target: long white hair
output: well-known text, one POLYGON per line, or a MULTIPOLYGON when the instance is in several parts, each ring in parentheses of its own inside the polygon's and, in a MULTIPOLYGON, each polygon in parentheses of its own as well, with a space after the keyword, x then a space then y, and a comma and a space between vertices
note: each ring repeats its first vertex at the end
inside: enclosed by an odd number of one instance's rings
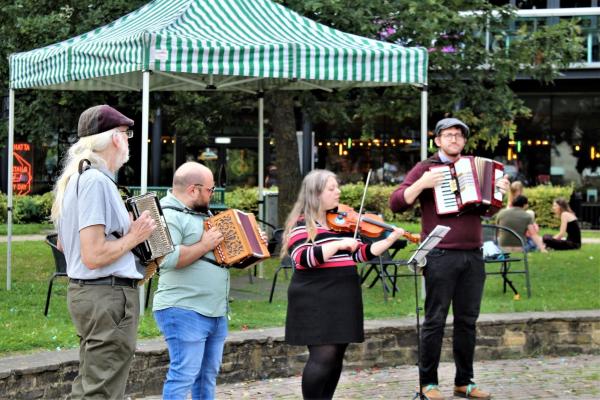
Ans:
POLYGON ((329 170, 315 169, 305 176, 302 182, 298 197, 286 221, 280 256, 283 257, 287 255, 289 234, 291 230, 295 227, 300 216, 304 216, 308 237, 308 241, 312 241, 315 239, 317 230, 316 223, 320 213, 325 210, 321 210, 320 195, 325 189, 328 180, 331 178, 337 179, 335 174, 329 170))
POLYGON ((63 162, 63 168, 54 188, 54 200, 51 212, 51 219, 56 227, 62 211, 64 195, 70 177, 78 172, 78 167, 81 160, 88 159, 95 168, 101 167, 106 168, 107 166, 106 161, 98 153, 106 149, 111 142, 115 130, 110 130, 99 134, 83 137, 70 147, 63 162))

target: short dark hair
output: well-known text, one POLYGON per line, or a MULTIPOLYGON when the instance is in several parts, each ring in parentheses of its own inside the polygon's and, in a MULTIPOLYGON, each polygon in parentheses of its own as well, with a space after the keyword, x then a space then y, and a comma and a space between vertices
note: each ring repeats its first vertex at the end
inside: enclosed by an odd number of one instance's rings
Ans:
POLYGON ((527 197, 523 195, 518 195, 512 202, 512 206, 515 207, 523 208, 524 206, 528 204, 528 199, 527 197))

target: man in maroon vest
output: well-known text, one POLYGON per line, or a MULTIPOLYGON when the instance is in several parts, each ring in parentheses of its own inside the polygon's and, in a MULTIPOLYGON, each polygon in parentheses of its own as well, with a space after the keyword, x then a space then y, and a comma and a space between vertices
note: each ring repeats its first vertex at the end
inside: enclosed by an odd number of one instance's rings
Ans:
MULTIPOLYGON (((393 212, 401 212, 411 207, 418 198, 421 207, 422 221, 421 237, 425 238, 438 224, 452 228, 438 246, 429 253, 426 266, 423 271, 426 286, 425 317, 421 337, 420 380, 424 394, 431 400, 445 399, 438 387, 438 368, 446 319, 451 303, 454 317, 453 351, 456 368, 454 394, 463 398, 491 399, 491 395, 476 387, 473 381, 473 361, 476 338, 476 322, 479 314, 485 279, 484 261, 482 254, 482 230, 480 216, 498 210, 489 210, 482 207, 474 207, 457 214, 437 215, 433 187, 444 179, 442 172, 428 170, 433 166, 454 162, 460 158, 470 131, 465 123, 455 118, 446 118, 439 121, 435 128, 435 143, 440 150, 427 160, 418 163, 407 175, 404 181, 390 198, 390 206, 393 212)), ((510 182, 505 177, 496 183, 501 191, 505 192, 510 182)))

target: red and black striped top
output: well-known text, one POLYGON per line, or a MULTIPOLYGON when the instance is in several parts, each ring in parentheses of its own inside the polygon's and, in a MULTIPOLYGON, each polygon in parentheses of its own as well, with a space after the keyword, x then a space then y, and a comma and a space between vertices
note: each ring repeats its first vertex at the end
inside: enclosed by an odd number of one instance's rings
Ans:
POLYGON ((352 253, 348 251, 340 251, 335 254, 326 261, 324 261, 322 247, 326 243, 350 237, 354 237, 352 233, 340 232, 332 231, 317 224, 317 233, 314 242, 308 242, 308 232, 305 225, 304 219, 299 219, 295 227, 291 230, 288 242, 288 252, 294 263, 296 269, 300 270, 314 268, 352 267, 361 262, 365 262, 375 257, 370 250, 372 244, 360 243, 356 251, 352 253))

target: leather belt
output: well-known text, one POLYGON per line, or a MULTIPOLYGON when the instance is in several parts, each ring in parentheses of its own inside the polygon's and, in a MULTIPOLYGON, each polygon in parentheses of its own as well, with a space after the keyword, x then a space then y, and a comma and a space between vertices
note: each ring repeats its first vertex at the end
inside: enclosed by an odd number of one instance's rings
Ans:
POLYGON ((112 276, 99 278, 93 279, 75 279, 71 278, 70 282, 83 285, 99 285, 122 286, 126 286, 134 288, 137 288, 138 279, 126 278, 112 276))

